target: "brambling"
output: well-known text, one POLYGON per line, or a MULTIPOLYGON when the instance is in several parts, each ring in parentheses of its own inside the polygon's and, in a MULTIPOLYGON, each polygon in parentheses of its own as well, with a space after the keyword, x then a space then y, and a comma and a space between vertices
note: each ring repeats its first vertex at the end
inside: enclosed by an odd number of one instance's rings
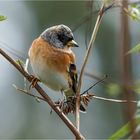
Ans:
MULTIPOLYGON (((66 98, 66 99, 71 96, 73 96, 76 94, 77 82, 77 74, 75 62, 75 55, 71 49, 71 48, 76 47, 78 47, 78 45, 74 40, 73 34, 70 28, 66 26, 61 24, 62 25, 57 25, 49 28, 44 31, 38 38, 34 40, 29 50, 29 57, 32 69, 36 77, 48 87, 56 91, 60 91, 65 94, 66 98)), ((81 103, 80 108, 81 111, 85 111, 85 109, 83 105, 81 103)))

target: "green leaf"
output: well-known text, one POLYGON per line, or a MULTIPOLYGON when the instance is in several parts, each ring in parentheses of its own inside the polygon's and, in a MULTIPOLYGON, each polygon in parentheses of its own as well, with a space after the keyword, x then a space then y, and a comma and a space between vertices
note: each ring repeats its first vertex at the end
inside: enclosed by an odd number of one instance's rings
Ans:
MULTIPOLYGON (((126 136, 130 133, 131 129, 130 128, 130 122, 129 122, 126 124, 118 130, 111 136, 110 135, 109 140, 117 140, 122 138, 126 136)), ((140 124, 140 116, 138 116, 133 120, 136 121, 137 124, 140 124)))
POLYGON ((130 54, 140 52, 140 44, 137 44, 137 45, 128 51, 127 54, 130 54))
POLYGON ((8 18, 2 15, 0 15, 0 21, 6 20, 8 18))
POLYGON ((21 60, 16 60, 16 63, 19 65, 24 65, 24 62, 21 60))

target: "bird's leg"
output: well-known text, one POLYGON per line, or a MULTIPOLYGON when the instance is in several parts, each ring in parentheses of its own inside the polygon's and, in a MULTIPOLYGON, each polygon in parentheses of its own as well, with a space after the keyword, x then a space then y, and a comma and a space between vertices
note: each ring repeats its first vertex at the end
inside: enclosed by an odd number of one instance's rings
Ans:
POLYGON ((55 101, 55 105, 56 107, 60 107, 60 103, 61 103, 60 99, 57 101, 55 101))
POLYGON ((31 82, 30 87, 29 85, 29 90, 31 87, 34 88, 38 82, 40 82, 40 80, 36 77, 32 75, 30 75, 32 79, 31 82))
POLYGON ((63 97, 59 102, 59 106, 62 111, 63 111, 65 100, 66 102, 66 97, 64 92, 65 91, 61 90, 61 93, 63 97))
POLYGON ((61 90, 61 93, 63 97, 62 101, 65 102, 66 100, 66 96, 63 90, 61 90))

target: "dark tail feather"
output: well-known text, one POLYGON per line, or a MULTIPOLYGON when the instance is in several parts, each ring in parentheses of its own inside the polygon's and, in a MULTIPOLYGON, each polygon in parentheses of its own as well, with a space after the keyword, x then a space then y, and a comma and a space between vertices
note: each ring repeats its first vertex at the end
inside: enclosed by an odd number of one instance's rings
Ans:
POLYGON ((80 112, 85 113, 86 113, 86 109, 84 105, 81 103, 80 106, 80 112))

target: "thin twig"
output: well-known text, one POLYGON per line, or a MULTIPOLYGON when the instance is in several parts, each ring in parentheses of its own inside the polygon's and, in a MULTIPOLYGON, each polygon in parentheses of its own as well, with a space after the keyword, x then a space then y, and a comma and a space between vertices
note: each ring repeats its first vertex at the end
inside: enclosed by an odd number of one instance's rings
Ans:
POLYGON ((103 4, 100 11, 96 21, 96 23, 91 37, 88 47, 84 60, 81 70, 79 78, 78 86, 77 91, 76 98, 77 96, 76 105, 76 126, 79 131, 80 125, 80 117, 79 113, 80 101, 80 93, 82 82, 82 78, 84 73, 85 67, 87 63, 91 50, 93 46, 93 44, 95 40, 97 33, 98 30, 102 19, 104 12, 103 14, 104 8, 104 4, 103 4))
POLYGON ((13 57, 20 58, 22 60, 26 60, 26 58, 25 54, 24 54, 21 52, 15 49, 6 43, 0 40, 0 47, 6 51, 7 51, 13 55, 15 56, 13 57))
POLYGON ((97 96, 93 94, 90 95, 93 95, 93 98, 100 100, 112 102, 121 103, 129 103, 127 102, 132 103, 136 103, 137 105, 138 101, 132 100, 123 100, 111 99, 98 96, 97 96))
POLYGON ((91 21, 90 16, 91 12, 92 14, 96 14, 100 11, 98 10, 95 11, 92 11, 87 14, 86 16, 82 17, 80 21, 73 26, 75 27, 71 30, 74 32, 75 31, 81 26, 85 23, 89 21, 90 19, 91 21))
MULTIPOLYGON (((51 107, 58 115, 63 121, 75 136, 76 137, 79 139, 85 140, 84 136, 80 133, 70 120, 65 115, 60 109, 59 107, 55 105, 55 104, 43 89, 37 84, 36 84, 34 88, 38 91, 38 92, 47 102, 51 107)), ((0 54, 14 66, 25 78, 26 76, 26 78, 30 83, 32 80, 32 76, 29 75, 26 71, 22 70, 20 66, 8 55, 0 48, 0 54)))
POLYGON ((43 98, 39 96, 37 96, 24 89, 22 89, 18 87, 14 84, 13 85, 13 86, 16 90, 22 92, 20 93, 24 93, 32 97, 37 98, 43 101, 46 101, 45 98, 43 98))
POLYGON ((106 76, 102 79, 101 79, 91 86, 81 94, 80 95, 80 96, 85 94, 86 93, 96 85, 104 81, 107 77, 107 75, 104 75, 106 76))
POLYGON ((130 100, 123 100, 125 99, 121 100, 115 99, 110 99, 98 96, 94 95, 96 94, 90 93, 87 92, 86 94, 80 96, 81 102, 84 104, 82 105, 88 106, 89 103, 93 98, 96 99, 109 102, 111 102, 115 103, 113 102, 118 103, 127 103, 125 104, 131 103, 132 105, 132 102, 134 106, 135 105, 140 101, 130 100))

